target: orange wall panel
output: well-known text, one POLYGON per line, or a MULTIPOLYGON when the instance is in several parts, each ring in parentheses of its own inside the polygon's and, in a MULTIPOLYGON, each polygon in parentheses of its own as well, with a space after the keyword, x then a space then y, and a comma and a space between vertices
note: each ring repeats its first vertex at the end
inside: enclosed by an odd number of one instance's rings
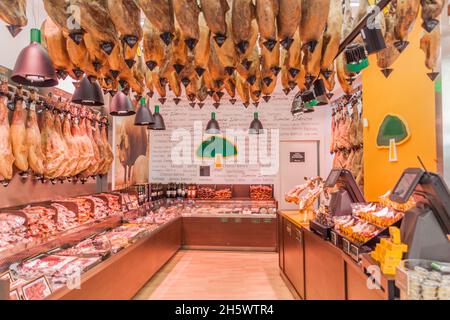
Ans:
POLYGON ((375 56, 370 56, 370 67, 363 71, 363 117, 368 120, 368 128, 364 128, 364 154, 365 188, 366 198, 370 201, 376 201, 378 197, 394 187, 403 170, 409 167, 416 167, 420 166, 416 156, 420 156, 429 170, 437 171, 436 135, 435 128, 435 99, 434 84, 426 74, 429 70, 425 68, 424 61, 425 57, 419 46, 422 31, 419 19, 409 37, 410 44, 394 64, 392 74, 386 79, 377 65, 375 56), (398 162, 389 162, 389 149, 379 149, 376 144, 378 130, 385 116, 389 113, 399 115, 406 121, 411 133, 411 138, 405 143, 397 147, 398 157, 398 162))

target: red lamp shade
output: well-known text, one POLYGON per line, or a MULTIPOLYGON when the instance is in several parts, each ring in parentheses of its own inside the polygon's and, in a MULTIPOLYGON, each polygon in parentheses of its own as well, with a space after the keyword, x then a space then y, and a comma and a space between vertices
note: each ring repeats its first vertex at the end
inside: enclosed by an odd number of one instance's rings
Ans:
POLYGON ((16 62, 11 79, 15 82, 24 85, 39 87, 52 87, 57 85, 58 81, 55 69, 51 60, 46 50, 40 45, 41 39, 41 32, 37 29, 31 29, 31 44, 22 50, 17 59, 16 62))
POLYGON ((86 75, 79 84, 74 93, 72 97, 72 103, 79 104, 89 106, 104 106, 104 100, 102 90, 100 86, 97 81, 98 80, 88 78, 86 75))
POLYGON ((127 95, 121 90, 119 90, 114 96, 111 101, 110 108, 110 115, 115 116, 130 116, 135 114, 134 108, 132 103, 130 97, 127 95))

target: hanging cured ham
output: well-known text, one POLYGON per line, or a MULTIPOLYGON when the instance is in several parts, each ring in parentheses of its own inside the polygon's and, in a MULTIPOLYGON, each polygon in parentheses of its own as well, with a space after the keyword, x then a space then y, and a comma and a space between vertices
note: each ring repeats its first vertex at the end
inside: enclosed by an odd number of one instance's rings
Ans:
POLYGON ((176 34, 175 38, 173 42, 172 51, 172 65, 175 70, 178 74, 180 74, 184 67, 187 65, 188 61, 188 49, 186 44, 181 37, 181 33, 179 29, 177 29, 175 34, 176 34))
POLYGON ((64 79, 70 74, 71 77, 75 79, 79 79, 73 72, 74 68, 67 49, 67 40, 62 31, 53 21, 51 18, 47 18, 44 22, 42 26, 42 33, 45 46, 57 72, 58 77, 64 79))
POLYGON ((100 174, 100 173, 105 165, 107 159, 106 158, 107 154, 106 153, 106 147, 102 139, 98 120, 97 118, 94 122, 93 129, 92 127, 93 135, 93 140, 97 147, 98 151, 98 158, 99 156, 97 167, 95 172, 93 173, 96 175, 100 174))
POLYGON ((436 72, 438 66, 438 62, 440 54, 440 46, 441 42, 440 35, 440 29, 438 25, 429 33, 425 31, 420 41, 420 47, 424 52, 426 57, 425 62, 426 67, 432 71, 428 75, 433 81, 437 76, 439 72, 436 72))
POLYGON ((189 49, 193 50, 198 42, 200 37, 199 23, 198 22, 200 10, 196 0, 173 0, 173 7, 176 19, 180 27, 182 33, 182 37, 189 49))
POLYGON ((240 54, 245 54, 250 47, 250 39, 252 36, 252 22, 255 17, 255 8, 253 4, 252 0, 233 0, 232 7, 232 29, 233 39, 236 47, 240 54))
POLYGON ((0 180, 11 180, 13 176, 13 169, 14 157, 12 149, 11 135, 11 131, 8 116, 8 110, 7 106, 8 102, 7 97, 3 95, 0 95, 0 180))
POLYGON ((86 119, 85 122, 87 135, 90 141, 92 148, 93 153, 93 157, 89 167, 83 172, 82 171, 81 176, 87 178, 95 175, 98 169, 100 162, 101 161, 99 148, 94 138, 93 127, 92 129, 91 119, 86 119))
POLYGON ((144 13, 147 18, 158 31, 161 38, 166 45, 169 45, 173 39, 175 35, 175 29, 174 14, 172 4, 172 0, 137 0, 138 4, 144 13))
POLYGON ((73 163, 71 167, 67 169, 67 176, 70 177, 76 176, 79 172, 78 167, 79 169, 80 163, 80 152, 78 143, 76 139, 72 134, 71 129, 71 120, 70 115, 66 115, 64 119, 62 128, 63 136, 65 142, 68 148, 67 150, 70 157, 74 159, 73 163))
POLYGON ((387 77, 390 75, 393 70, 390 68, 400 55, 400 53, 395 45, 396 39, 395 33, 396 13, 394 6, 390 5, 388 13, 384 13, 383 18, 386 31, 384 39, 385 37, 386 48, 377 53, 377 61, 378 67, 380 67, 383 74, 387 77))
POLYGON ((203 11, 199 15, 199 30, 200 34, 199 39, 194 51, 194 58, 195 68, 197 75, 201 77, 206 69, 208 64, 210 51, 210 31, 206 23, 203 11))
MULTIPOLYGON (((108 61, 108 56, 101 48, 101 42, 96 39, 92 34, 89 33, 84 35, 84 42, 86 46, 86 49, 89 54, 90 58, 90 62, 94 68, 97 73, 108 61)), ((85 71, 86 73, 90 73, 86 70, 85 71)))
POLYGON ((109 14, 108 9, 108 0, 74 0, 75 5, 79 6, 80 13, 78 22, 82 29, 91 35, 99 43, 99 47, 108 55, 112 52, 114 46, 118 41, 117 31, 116 30, 112 18, 109 14))
POLYGON ((227 25, 225 16, 227 11, 231 9, 230 8, 226 0, 200 0, 202 11, 204 15, 207 24, 214 36, 213 37, 219 46, 221 46, 225 40, 227 36, 227 25))
MULTIPOLYGON (((336 71, 338 80, 344 92, 349 96, 353 91, 353 87, 352 85, 354 80, 355 74, 347 72, 345 58, 344 54, 340 54, 336 60, 336 71)), ((343 24, 342 35, 344 39, 351 31, 352 25, 352 11, 349 0, 345 0, 344 7, 343 24)))
POLYGON ((133 65, 134 58, 137 53, 139 43, 142 39, 143 33, 141 26, 141 12, 135 0, 107 0, 107 7, 110 18, 114 24, 115 28, 120 35, 121 40, 124 45, 124 56, 128 66, 133 65))
POLYGON ((102 124, 101 129, 101 136, 103 143, 105 147, 105 162, 103 167, 99 174, 106 175, 107 175, 111 167, 111 165, 114 160, 114 155, 111 146, 108 141, 107 132, 107 126, 102 124))
POLYGON ((26 14, 26 10, 27 0, 10 0, 8 1, 0 1, 0 19, 4 21, 8 25, 8 29, 14 37, 27 25, 28 21, 26 14))
POLYGON ((302 68, 302 60, 301 62, 302 56, 300 34, 299 30, 297 30, 294 34, 292 40, 292 45, 288 52, 287 53, 285 59, 285 64, 288 71, 291 77, 295 79, 299 74, 302 68))
POLYGON ((280 40, 282 47, 288 51, 291 46, 293 41, 294 34, 298 29, 301 17, 302 9, 302 0, 279 0, 279 10, 277 19, 278 35, 278 39, 280 40))
POLYGON ((304 61, 304 65, 305 67, 307 84, 309 85, 313 83, 318 77, 320 73, 321 69, 322 50, 323 46, 323 38, 319 38, 319 41, 316 46, 316 50, 312 52, 305 48, 304 61))
POLYGON ((74 175, 78 175, 88 167, 90 162, 90 158, 88 153, 86 151, 85 141, 81 135, 81 132, 79 124, 80 119, 76 115, 72 122, 71 127, 71 132, 73 139, 73 141, 77 146, 79 154, 78 160, 78 164, 74 175))
POLYGON ((152 25, 148 19, 145 19, 143 30, 144 30, 144 39, 143 44, 145 61, 148 68, 153 71, 157 67, 161 67, 162 62, 165 56, 165 51, 164 44, 159 36, 157 31, 153 25, 152 25))
POLYGON ((422 13, 421 12, 423 22, 422 26, 427 32, 431 32, 439 23, 439 18, 442 12, 446 0, 425 0, 421 1, 422 13))
POLYGON ((158 72, 154 71, 152 71, 152 75, 154 87, 160 98, 165 98, 167 94, 166 89, 166 85, 167 79, 162 78, 158 72))
POLYGON ((277 41, 277 19, 279 8, 278 0, 256 0, 256 16, 261 37, 260 41, 269 51, 273 50, 277 41))
POLYGON ((224 42, 220 47, 215 41, 211 41, 211 45, 214 46, 214 49, 220 62, 225 68, 230 77, 234 71, 239 63, 239 59, 236 50, 232 28, 232 12, 228 11, 226 14, 227 27, 228 35, 224 42))
POLYGON ((280 44, 275 42, 275 46, 274 46, 272 51, 271 51, 265 47, 267 46, 265 46, 262 38, 260 38, 261 61, 262 68, 271 70, 271 71, 275 76, 279 76, 278 75, 281 70, 280 63, 280 44))
POLYGON ((90 60, 89 54, 87 51, 85 43, 83 38, 79 44, 76 44, 70 37, 66 37, 66 46, 69 58, 74 66, 73 72, 76 77, 81 78, 86 68, 89 73, 95 73, 95 70, 90 60))
POLYGON ((42 146, 41 135, 40 130, 38 125, 37 116, 35 109, 35 105, 31 104, 29 111, 28 109, 26 124, 26 134, 25 143, 28 148, 28 163, 30 168, 34 173, 35 175, 42 176, 44 173, 44 155, 42 151, 42 146))
POLYGON ((339 50, 339 46, 341 41, 341 37, 343 18, 342 0, 330 0, 330 7, 329 14, 327 22, 327 26, 323 36, 323 44, 321 66, 321 70, 325 78, 329 78, 332 74, 334 67, 333 67, 335 59, 339 50))
POLYGON ((241 99, 242 102, 246 108, 250 105, 250 90, 248 82, 238 74, 236 76, 236 90, 241 99))
POLYGON ((55 124, 54 117, 51 110, 44 111, 42 126, 41 131, 42 149, 44 156, 44 177, 51 179, 58 178, 61 168, 65 168, 64 163, 66 161, 65 154, 64 155, 65 150, 62 142, 59 135, 55 132, 55 124))
POLYGON ((12 148, 15 159, 14 164, 19 171, 23 172, 27 172, 29 168, 28 161, 28 148, 26 144, 26 136, 25 119, 26 115, 24 102, 22 98, 17 98, 15 104, 15 108, 13 114, 11 126, 11 130, 12 148))
POLYGON ((63 114, 59 113, 54 116, 54 122, 55 134, 57 134, 63 150, 64 151, 64 155, 65 161, 56 175, 57 178, 68 177, 73 169, 77 159, 71 157, 70 155, 70 151, 66 142, 63 135, 62 124, 63 120, 62 119, 63 114))
POLYGON ((83 172, 89 169, 95 162, 96 161, 92 141, 88 135, 87 123, 85 122, 87 121, 86 117, 81 117, 79 126, 81 139, 83 143, 83 155, 85 155, 87 159, 85 167, 83 171, 81 172, 83 172))
POLYGON ((216 52, 215 52, 213 43, 212 45, 211 43, 211 51, 209 63, 209 73, 211 77, 213 84, 213 90, 217 92, 218 91, 222 91, 224 84, 225 79, 227 78, 227 74, 223 65, 221 64, 216 52))
POLYGON ((408 35, 411 31, 418 15, 420 6, 420 0, 396 0, 396 18, 395 35, 398 40, 395 44, 398 50, 401 52, 405 49, 408 44, 406 40, 408 35))
POLYGON ((302 0, 302 10, 300 28, 300 36, 303 47, 307 47, 310 52, 314 52, 316 47, 320 40, 322 36, 326 26, 328 18, 330 5, 330 0, 302 0))
POLYGON ((77 44, 80 44, 83 38, 83 31, 79 22, 81 12, 74 1, 64 0, 44 0, 44 6, 45 10, 49 16, 59 28, 69 35, 72 40, 77 44))

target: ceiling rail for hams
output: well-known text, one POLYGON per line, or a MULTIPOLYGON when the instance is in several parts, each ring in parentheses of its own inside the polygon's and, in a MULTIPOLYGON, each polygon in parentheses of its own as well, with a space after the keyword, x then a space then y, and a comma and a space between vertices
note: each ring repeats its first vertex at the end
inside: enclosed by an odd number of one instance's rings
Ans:
MULTIPOLYGON (((368 65, 367 54, 377 53, 377 62, 385 77, 392 72, 391 66, 408 44, 407 37, 420 11, 425 33, 421 41, 421 48, 426 54, 425 64, 431 72, 427 75, 433 80, 437 75, 440 42, 439 19, 445 0, 421 1, 360 0, 359 8, 353 8, 349 0, 88 0, 74 0, 70 2, 57 0, 44 0, 44 7, 48 15, 42 27, 43 42, 60 78, 68 76, 80 81, 84 74, 97 79, 104 91, 114 94, 120 86, 127 92, 134 91, 139 97, 146 94, 157 99, 163 104, 171 97, 174 104, 179 104, 183 95, 188 101, 190 106, 203 108, 208 98, 217 109, 226 98, 233 104, 239 100, 246 107, 260 105, 260 101, 269 102, 280 79, 283 92, 287 95, 297 91, 304 92, 310 90, 316 80, 322 80, 320 87, 330 93, 338 82, 346 95, 353 93, 356 76, 368 65), (368 20, 377 13, 386 27, 378 30, 365 29, 368 20), (362 30, 366 37, 358 38, 362 30), (375 8, 368 3, 375 3, 375 8)), ((26 16, 23 5, 25 0, 10 1, 9 8, 0 12, 0 18, 10 25, 14 16, 26 16)), ((26 19, 21 19, 20 24, 26 23, 26 19)))
POLYGON ((49 182, 53 184, 66 182, 75 183, 80 182, 84 184, 90 178, 96 178, 107 174, 113 159, 112 150, 107 137, 108 120, 98 111, 85 106, 70 103, 71 95, 56 88, 47 89, 10 85, 9 81, 10 69, 0 68, 0 131, 2 135, 0 143, 0 183, 7 187, 16 174, 22 179, 32 178, 43 183, 49 182))

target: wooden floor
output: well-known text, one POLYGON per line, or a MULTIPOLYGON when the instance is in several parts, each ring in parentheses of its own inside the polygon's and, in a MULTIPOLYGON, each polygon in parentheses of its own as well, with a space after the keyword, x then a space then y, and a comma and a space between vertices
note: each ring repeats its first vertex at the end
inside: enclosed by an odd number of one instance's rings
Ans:
POLYGON ((182 300, 186 299, 199 300, 280 300, 290 300, 294 298, 279 274, 277 253, 230 252, 206 251, 181 251, 136 295, 135 300, 182 300))

